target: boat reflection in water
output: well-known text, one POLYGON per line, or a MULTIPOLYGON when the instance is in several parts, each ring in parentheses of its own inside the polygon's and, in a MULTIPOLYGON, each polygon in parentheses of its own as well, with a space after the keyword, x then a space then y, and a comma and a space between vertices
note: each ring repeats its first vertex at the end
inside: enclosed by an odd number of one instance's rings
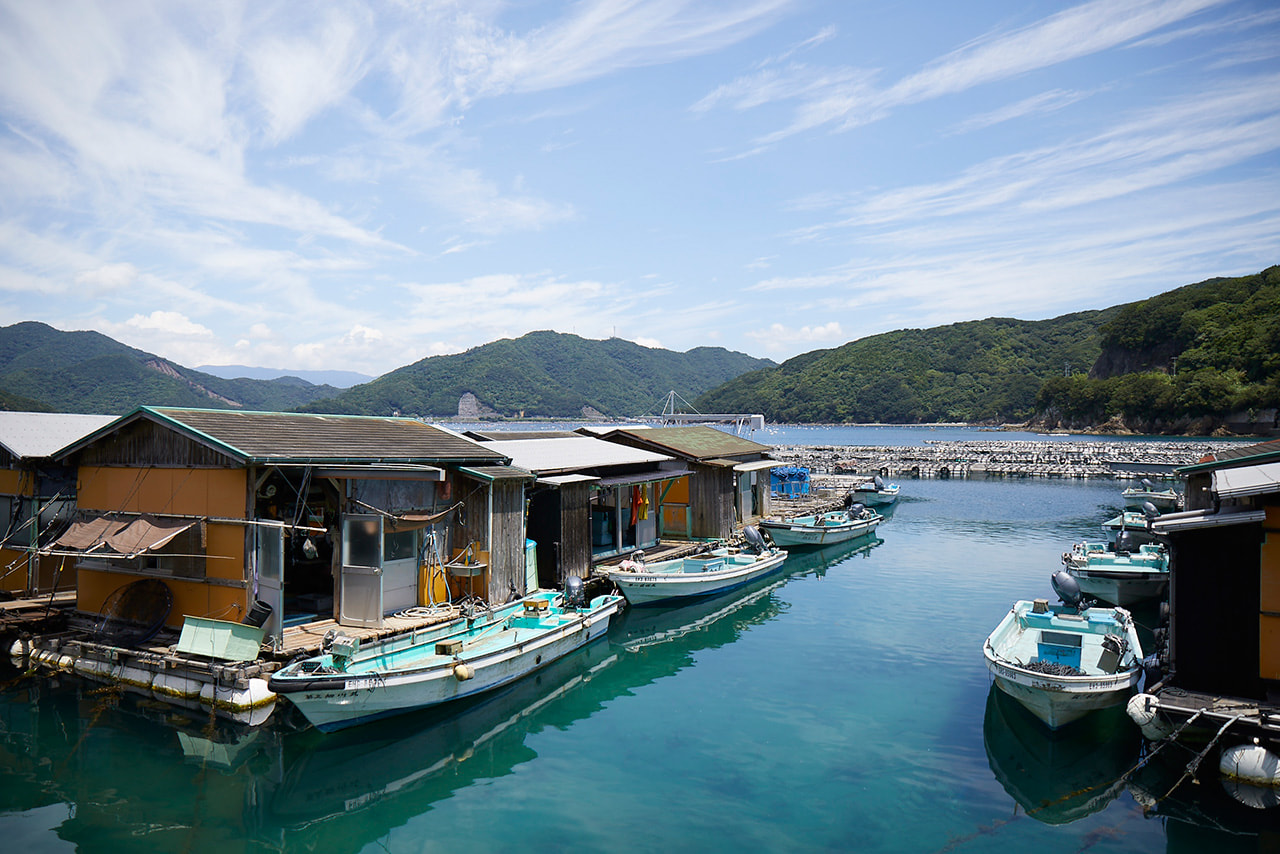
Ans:
POLYGON ((611 700, 691 666, 698 651, 732 643, 749 627, 774 619, 783 608, 770 594, 798 574, 824 573, 829 564, 875 547, 883 540, 870 538, 791 559, 780 573, 725 594, 678 607, 631 609, 609 627, 608 642, 586 646, 526 679, 456 709, 428 710, 381 722, 377 727, 349 729, 325 736, 311 729, 281 737, 276 771, 255 780, 260 789, 248 800, 258 805, 258 835, 330 851, 355 851, 429 809, 430 805, 470 785, 514 773, 518 766, 538 756, 525 739, 548 727, 565 728, 595 713, 611 700))
POLYGON ((1134 774, 1128 784, 1129 791, 1148 819, 1161 821, 1165 829, 1167 854, 1198 854, 1209 851, 1217 853, 1280 851, 1280 829, 1273 806, 1265 808, 1255 799, 1260 795, 1269 798, 1276 796, 1274 790, 1240 786, 1222 778, 1218 772, 1217 751, 1211 751, 1201 763, 1198 775, 1186 776, 1188 763, 1205 746, 1194 744, 1155 751, 1134 774))
POLYGON ((1030 817, 1049 825, 1070 823, 1103 809, 1125 789, 1125 776, 1137 763, 1142 742, 1141 735, 1120 706, 1101 710, 1057 730, 1048 730, 1035 717, 993 684, 988 695, 984 723, 984 743, 992 773, 1030 817))

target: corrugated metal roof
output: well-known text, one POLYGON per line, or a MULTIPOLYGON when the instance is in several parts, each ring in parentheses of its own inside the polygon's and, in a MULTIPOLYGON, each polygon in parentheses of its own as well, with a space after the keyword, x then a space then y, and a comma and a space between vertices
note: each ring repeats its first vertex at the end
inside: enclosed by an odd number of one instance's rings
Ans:
POLYGON ((619 430, 607 435, 623 434, 650 447, 694 460, 708 460, 766 453, 772 450, 771 446, 764 445, 703 424, 693 426, 619 430))
POLYGON ((573 437, 581 434, 572 431, 556 430, 493 430, 489 431, 469 430, 464 433, 467 437, 482 441, 499 441, 533 439, 543 439, 573 437))
MULTIPOLYGON (((108 426, 107 430, 141 418, 160 423, 245 462, 282 463, 411 462, 449 462, 506 463, 506 457, 488 446, 410 418, 375 417, 294 413, 253 412, 159 407, 144 407, 108 426)), ((79 444, 89 444, 93 437, 79 444)))
POLYGON ((0 412, 0 444, 16 458, 46 458, 115 420, 114 416, 84 414, 17 412, 0 412))
POLYGON ((1178 468, 1176 471, 1181 474, 1209 471, 1222 468, 1246 465, 1272 459, 1280 458, 1280 439, 1247 446, 1231 448, 1215 452, 1197 463, 1178 468))
POLYGON ((496 465, 494 466, 474 466, 462 467, 458 469, 465 474, 487 481, 510 480, 535 480, 535 474, 521 467, 496 465))
POLYGON ((576 435, 555 438, 493 441, 483 443, 484 447, 490 447, 511 458, 514 464, 543 475, 622 465, 648 464, 652 465, 673 459, 671 456, 606 441, 588 436, 576 435))
POLYGON ((1221 498, 1236 498, 1275 493, 1280 492, 1280 462, 1268 464, 1224 469, 1212 472, 1213 485, 1211 490, 1221 498))
POLYGON ((1217 511, 1211 510, 1186 511, 1166 514, 1152 520, 1151 527, 1152 531, 1159 534, 1167 534, 1187 530, 1261 522, 1265 521, 1266 515, 1265 510, 1250 510, 1245 508, 1231 507, 1217 511))

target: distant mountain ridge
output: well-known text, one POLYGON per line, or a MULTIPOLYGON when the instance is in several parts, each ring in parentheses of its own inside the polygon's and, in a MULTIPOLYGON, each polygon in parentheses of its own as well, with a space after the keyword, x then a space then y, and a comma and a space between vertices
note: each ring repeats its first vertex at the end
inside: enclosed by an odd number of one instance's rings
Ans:
POLYGON ((339 389, 343 389, 372 380, 373 376, 353 371, 337 370, 297 370, 275 369, 238 365, 200 365, 195 370, 225 379, 245 379, 268 380, 296 378, 315 385, 328 385, 339 389))
POLYGON ((351 389, 335 397, 305 405, 304 411, 350 414, 383 415, 397 413, 433 418, 538 417, 633 417, 661 410, 660 403, 671 389, 690 399, 743 373, 776 364, 718 347, 698 347, 683 353, 645 347, 620 338, 595 340, 564 333, 536 331, 515 339, 501 339, 458 354, 426 358, 351 389))
POLYGON ((42 323, 27 321, 0 329, 0 406, 11 409, 44 409, 72 413, 124 414, 140 405, 156 405, 273 410, 288 410, 317 399, 331 396, 341 391, 331 386, 311 384, 299 379, 270 380, 228 379, 186 368, 158 356, 128 346, 93 331, 64 332, 42 323))

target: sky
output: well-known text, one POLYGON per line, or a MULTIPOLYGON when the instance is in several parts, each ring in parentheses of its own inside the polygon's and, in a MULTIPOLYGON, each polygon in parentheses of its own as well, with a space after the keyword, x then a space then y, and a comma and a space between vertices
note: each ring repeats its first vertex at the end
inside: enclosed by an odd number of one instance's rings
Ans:
POLYGON ((380 374, 419 360, 542 329, 682 351, 710 345, 777 361, 887 331, 995 317, 1036 320, 1138 300, 1209 277, 1248 275, 1280 262, 1280 10, 1272 0, 1098 0, 1094 2, 895 0, 405 0, 285 3, 160 0, 0 0, 0 325, 37 320, 63 330, 93 330, 187 366, 228 364, 380 374))

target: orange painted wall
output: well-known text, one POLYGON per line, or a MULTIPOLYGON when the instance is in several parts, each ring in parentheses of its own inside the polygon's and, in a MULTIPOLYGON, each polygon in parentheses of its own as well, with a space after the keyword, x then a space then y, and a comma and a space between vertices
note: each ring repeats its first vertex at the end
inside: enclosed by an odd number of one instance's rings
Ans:
MULTIPOLYGON (((81 467, 78 485, 78 508, 101 511, 121 510, 159 514, 190 515, 245 519, 247 471, 231 469, 192 469, 87 467, 81 467)), ((200 579, 163 578, 176 599, 166 624, 180 627, 184 614, 237 621, 246 613, 249 596, 246 588, 208 584, 200 579)), ((206 524, 206 577, 236 581, 246 579, 246 527, 240 524, 206 524)), ((106 598, 117 588, 142 576, 104 572, 83 566, 78 568, 78 609, 90 613, 99 613, 106 598)))
MULTIPOLYGON (((58 571, 64 557, 44 556, 39 559, 36 586, 37 591, 46 592, 53 589, 62 590, 70 590, 75 588, 75 572, 72 558, 66 558, 60 575, 58 571)), ((0 548, 0 590, 15 592, 26 591, 28 570, 28 551, 0 548)))
POLYGON ((77 501, 80 508, 106 511, 121 510, 162 514, 219 516, 233 518, 245 518, 246 487, 246 471, 239 469, 194 469, 85 467, 79 473, 77 501))
POLYGON ((31 489, 31 479, 26 472, 16 469, 0 469, 0 494, 15 495, 30 495, 31 489))

